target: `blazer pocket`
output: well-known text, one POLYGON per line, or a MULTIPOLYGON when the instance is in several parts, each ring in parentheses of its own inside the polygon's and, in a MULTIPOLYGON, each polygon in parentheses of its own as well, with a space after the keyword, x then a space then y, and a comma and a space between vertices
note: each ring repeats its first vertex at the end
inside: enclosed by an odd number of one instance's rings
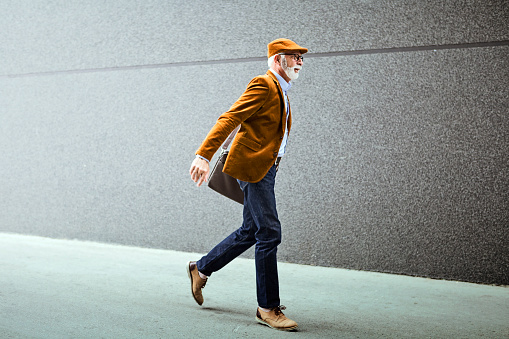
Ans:
POLYGON ((261 147, 261 144, 253 140, 246 137, 242 137, 237 141, 241 144, 249 148, 254 151, 259 151, 261 147))

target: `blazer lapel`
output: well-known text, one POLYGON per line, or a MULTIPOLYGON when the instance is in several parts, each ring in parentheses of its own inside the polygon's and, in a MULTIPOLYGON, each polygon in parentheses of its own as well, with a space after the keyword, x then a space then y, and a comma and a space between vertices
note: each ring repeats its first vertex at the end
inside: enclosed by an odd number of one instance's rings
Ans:
MULTIPOLYGON (((285 127, 285 123, 283 123, 287 120, 285 118, 286 106, 282 90, 278 80, 271 70, 269 69, 266 74, 270 76, 277 86, 279 98, 280 98, 281 116, 282 128, 284 132, 285 127)), ((291 110, 288 111, 290 111, 288 121, 288 127, 290 127, 291 123, 291 110)))
POLYGON ((291 108, 290 101, 288 96, 287 94, 288 107, 289 105, 288 110, 289 114, 288 119, 288 124, 287 129, 288 127, 288 133, 289 133, 291 129, 292 119, 291 108))

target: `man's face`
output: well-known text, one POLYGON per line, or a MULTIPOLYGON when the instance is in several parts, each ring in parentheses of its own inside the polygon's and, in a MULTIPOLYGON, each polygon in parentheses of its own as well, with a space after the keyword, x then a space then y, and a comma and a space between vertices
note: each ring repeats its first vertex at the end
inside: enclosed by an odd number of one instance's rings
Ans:
POLYGON ((293 54, 288 53, 287 55, 280 55, 281 61, 281 66, 283 70, 290 80, 296 80, 298 77, 303 64, 303 61, 301 53, 291 53, 293 54))

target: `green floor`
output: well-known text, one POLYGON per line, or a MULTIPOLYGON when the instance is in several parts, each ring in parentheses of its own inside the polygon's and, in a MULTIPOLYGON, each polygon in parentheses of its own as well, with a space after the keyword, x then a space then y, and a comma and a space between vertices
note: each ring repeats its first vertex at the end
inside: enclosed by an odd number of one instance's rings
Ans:
POLYGON ((0 338, 266 338, 286 337, 313 338, 509 338, 509 288, 375 273, 280 263, 279 268, 281 303, 287 306, 286 315, 299 323, 298 332, 278 332, 255 322, 256 302, 254 260, 238 259, 210 278, 204 291, 205 303, 201 308, 193 300, 185 267, 186 261, 199 259, 199 254, 111 245, 69 240, 61 240, 10 234, 0 234, 0 338))

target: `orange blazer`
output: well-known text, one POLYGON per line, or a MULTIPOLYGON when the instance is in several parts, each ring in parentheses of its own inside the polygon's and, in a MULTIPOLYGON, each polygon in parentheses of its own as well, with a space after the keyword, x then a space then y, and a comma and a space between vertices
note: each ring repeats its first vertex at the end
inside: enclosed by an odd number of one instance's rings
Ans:
MULTIPOLYGON (((285 133, 285 106, 283 94, 278 81, 274 74, 269 69, 266 74, 255 77, 248 85, 246 90, 227 112, 221 115, 204 140, 196 154, 210 160, 232 131, 240 124, 241 128, 234 139, 226 162, 223 171, 235 178, 240 180, 254 183, 260 181, 274 164, 285 133)), ((288 119, 288 132, 290 132, 292 119, 291 120, 291 110, 288 119)))

